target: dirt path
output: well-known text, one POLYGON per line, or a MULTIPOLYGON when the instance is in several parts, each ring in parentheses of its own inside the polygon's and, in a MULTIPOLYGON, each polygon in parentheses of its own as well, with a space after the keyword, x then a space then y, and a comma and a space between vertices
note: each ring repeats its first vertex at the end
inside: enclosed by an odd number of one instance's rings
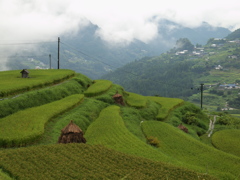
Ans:
POLYGON ((208 133, 208 137, 210 137, 212 135, 214 128, 216 120, 217 115, 214 115, 213 118, 213 120, 210 118, 209 128, 207 132, 208 133))

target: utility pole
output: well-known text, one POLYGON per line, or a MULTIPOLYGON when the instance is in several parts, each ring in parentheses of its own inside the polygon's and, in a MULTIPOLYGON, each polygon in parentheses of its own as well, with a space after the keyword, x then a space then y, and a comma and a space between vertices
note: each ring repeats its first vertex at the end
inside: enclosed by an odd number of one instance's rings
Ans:
POLYGON ((58 69, 60 69, 60 37, 58 37, 58 69))
POLYGON ((201 93, 201 108, 202 110, 202 106, 203 96, 203 85, 205 84, 201 83, 200 86, 201 84, 201 89, 200 87, 201 93))
POLYGON ((50 67, 49 68, 51 69, 51 54, 49 54, 49 65, 50 67))

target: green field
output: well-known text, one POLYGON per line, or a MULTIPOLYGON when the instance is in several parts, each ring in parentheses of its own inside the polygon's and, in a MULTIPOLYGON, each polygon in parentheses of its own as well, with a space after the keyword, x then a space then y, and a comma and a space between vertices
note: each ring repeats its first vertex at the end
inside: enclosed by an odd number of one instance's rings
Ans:
POLYGON ((225 130, 219 131, 214 134, 212 138, 212 144, 217 148, 228 153, 230 153, 239 157, 240 157, 240 142, 239 144, 240 130, 238 129, 229 129, 225 130))
POLYGON ((240 158, 238 158, 220 151, 202 143, 191 137, 182 131, 168 124, 163 122, 151 121, 147 121, 142 123, 144 133, 148 136, 152 136, 158 138, 160 142, 159 150, 164 153, 183 163, 185 167, 196 170, 203 173, 207 173, 216 175, 222 178, 232 178, 240 174, 239 169, 240 165, 239 162, 240 158), (228 173, 223 171, 228 168, 228 173), (217 165, 221 162, 221 166, 217 165))
POLYGON ((143 96, 133 93, 129 92, 127 92, 128 95, 126 99, 126 103, 130 106, 138 108, 142 108, 146 107, 147 103, 147 99, 143 96))
POLYGON ((49 85, 58 83, 71 77, 74 76, 75 72, 71 70, 41 70, 31 69, 33 70, 29 70, 29 78, 21 78, 21 75, 19 70, 8 71, 4 71, 0 72, 0 80, 1 84, 0 89, 0 97, 4 97, 10 95, 15 94, 26 91, 36 88, 41 88, 49 85))
POLYGON ((182 179, 187 180, 198 179, 225 179, 235 180, 240 178, 240 158, 236 151, 239 147, 239 128, 232 126, 218 125, 218 130, 225 129, 214 133, 211 139, 205 141, 212 142, 214 146, 204 144, 199 136, 206 138, 205 132, 209 123, 208 115, 192 104, 181 99, 145 96, 124 91, 123 87, 106 80, 92 80, 85 76, 68 70, 34 70, 30 70, 30 78, 22 79, 18 77, 20 73, 16 71, 6 71, 0 73, 0 84, 4 84, 7 77, 14 77, 26 81, 23 89, 21 84, 15 84, 15 91, 5 88, 5 96, 0 102, 0 179, 18 179, 22 180, 29 179, 108 179, 134 179, 182 179), (57 144, 61 131, 71 120, 81 128, 87 141, 86 144, 57 144), (116 93, 121 94, 125 105, 116 104, 113 97, 116 93), (190 130, 188 134, 177 128, 181 122, 190 130), (45 81, 46 76, 52 76, 51 80, 45 81), (36 80, 31 82, 31 78, 36 80), (224 135, 225 139, 221 139, 224 135))
POLYGON ((61 100, 57 101, 44 105, 27 109, 22 111, 18 111, 18 112, 1 119, 0 122, 0 132, 1 130, 0 139, 0 146, 22 146, 32 141, 42 135, 44 131, 45 124, 53 118, 75 106, 85 97, 81 94, 75 95, 69 96, 61 100))
POLYGON ((90 86, 84 93, 85 96, 89 97, 98 95, 102 94, 108 90, 112 85, 112 82, 107 80, 96 80, 93 85, 90 86))

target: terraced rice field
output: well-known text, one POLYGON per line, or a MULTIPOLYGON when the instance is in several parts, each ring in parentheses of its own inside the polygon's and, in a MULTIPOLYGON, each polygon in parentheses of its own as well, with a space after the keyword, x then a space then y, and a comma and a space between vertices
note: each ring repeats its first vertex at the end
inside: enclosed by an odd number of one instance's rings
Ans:
POLYGON ((212 144, 217 148, 225 152, 230 153, 239 157, 240 157, 240 143, 239 139, 240 135, 240 130, 238 129, 229 129, 225 130, 219 131, 215 133, 214 134, 212 138, 212 144))
MULTIPOLYGON (((58 79, 52 79, 46 82, 42 80, 46 75, 45 71, 35 71, 41 74, 32 73, 32 77, 39 81, 39 84, 24 87, 20 86, 13 91, 7 91, 6 96, 0 103, 1 110, 0 127, 0 179, 78 179, 182 179, 187 180, 198 179, 230 179, 235 180, 240 177, 240 157, 226 149, 226 146, 232 146, 240 139, 236 139, 223 147, 217 147, 223 151, 202 143, 191 135, 185 133, 172 125, 162 122, 169 116, 171 111, 177 108, 184 112, 184 101, 180 99, 157 97, 147 97, 124 91, 123 87, 106 80, 92 80, 80 74, 76 74, 70 71, 61 71, 55 70, 53 74, 59 72, 58 79), (83 131, 87 144, 56 144, 62 128, 66 126, 72 119, 83 131), (117 93, 121 94, 126 106, 116 104, 112 96, 117 93), (146 142, 149 137, 159 140, 159 146, 152 146, 146 142), (7 95, 25 92, 20 96, 12 97, 7 95), (66 82, 54 87, 52 85, 60 82, 66 82)), ((218 137, 226 136, 233 137, 239 136, 233 132, 219 131, 213 139, 214 143, 219 144, 218 137)), ((12 76, 15 71, 10 71, 8 75, 12 76)), ((0 83, 6 79, 0 77, 0 83)), ((4 71, 3 76, 8 74, 4 71)))

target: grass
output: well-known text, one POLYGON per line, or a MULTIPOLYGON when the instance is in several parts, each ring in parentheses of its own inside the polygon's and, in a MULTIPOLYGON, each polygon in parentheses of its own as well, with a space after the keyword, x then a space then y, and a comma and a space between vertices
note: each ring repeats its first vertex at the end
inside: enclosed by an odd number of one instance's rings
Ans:
POLYGON ((208 173, 216 176, 221 179, 229 178, 230 179, 235 179, 239 174, 240 162, 240 158, 223 152, 206 145, 195 139, 190 136, 182 131, 168 124, 163 122, 153 121, 146 121, 142 123, 143 131, 146 135, 146 136, 150 136, 157 137, 160 142, 159 150, 164 153, 170 156, 176 160, 182 162, 182 166, 189 169, 204 173, 208 173))
POLYGON ((128 95, 126 99, 126 103, 130 106, 138 108, 142 108, 146 107, 147 103, 147 99, 143 96, 133 93, 129 92, 127 92, 128 95))
POLYGON ((30 108, 22 111, 18 111, 18 112, 1 119, 0 122, 0 132, 1 130, 0 138, 0 142, 1 146, 22 146, 32 141, 40 136, 44 133, 44 127, 47 122, 51 119, 64 112, 68 110, 77 104, 82 100, 84 96, 80 94, 69 96, 61 100, 50 103, 42 106, 30 108))
POLYGON ((0 85, 1 83, 0 90, 0 97, 5 97, 11 95, 16 94, 27 91, 37 88, 41 88, 45 86, 49 86, 49 85, 58 83, 71 77, 75 75, 75 72, 71 70, 63 70, 65 69, 57 70, 52 70, 54 69, 48 70, 37 70, 33 69, 31 70, 27 70, 30 72, 29 75, 30 78, 21 78, 19 70, 5 71, 1 71, 0 74, 0 85))
POLYGON ((105 108, 107 105, 106 103, 96 100, 92 98, 86 98, 85 96, 84 101, 83 101, 76 107, 65 113, 53 119, 52 119, 46 124, 44 133, 38 140, 34 142, 35 145, 42 144, 54 144, 57 142, 63 128, 72 120, 73 120, 75 124, 79 126, 82 130, 85 133, 89 125, 98 117, 101 110, 105 108))
POLYGON ((12 180, 12 178, 7 174, 2 171, 2 169, 0 169, 0 179, 3 180, 12 180))
POLYGON ((61 180, 86 179, 96 180, 103 179, 135 179, 139 180, 152 179, 182 179, 186 180, 199 179, 215 180, 216 178, 189 170, 160 162, 155 162, 147 159, 134 156, 130 156, 107 148, 103 146, 71 143, 73 144, 61 144, 36 146, 25 148, 12 149, 0 151, 0 167, 5 171, 10 173, 11 177, 21 180, 32 179, 44 179, 53 180, 57 179, 61 180))
POLYGON ((174 98, 160 97, 152 96, 148 96, 147 98, 161 105, 161 108, 160 108, 157 116, 155 117, 159 120, 163 120, 166 119, 170 111, 177 107, 178 106, 180 106, 184 101, 182 99, 174 98))
MULTIPOLYGON (((22 145, 29 147, 0 149, 0 177, 12 177, 18 179, 142 179, 215 179, 210 176, 201 173, 207 173, 215 176, 220 179, 236 179, 240 177, 239 170, 240 158, 236 156, 220 151, 211 146, 203 144, 197 136, 197 132, 206 130, 205 126, 209 121, 200 109, 180 99, 157 97, 147 97, 132 93, 125 92, 121 86, 114 84, 110 81, 100 80, 93 81, 84 75, 77 74, 70 80, 56 86, 43 85, 41 80, 37 91, 30 88, 31 92, 26 92, 20 96, 0 101, 0 107, 4 113, 7 109, 14 110, 14 114, 8 113, 4 118, 0 119, 0 137, 11 137, 1 141, 3 146, 22 145), (85 132, 84 136, 88 144, 56 144, 62 129, 72 120, 85 132), (172 126, 177 125, 188 118, 187 113, 195 117, 196 125, 188 124, 189 135, 172 126), (117 93, 123 95, 126 106, 115 104, 112 96, 117 93), (150 146, 145 139, 151 137, 159 142, 159 147, 150 146), (164 123, 155 120, 164 120, 164 123)), ((201 140, 210 143, 203 135, 201 140)))
POLYGON ((85 135, 88 144, 100 144, 112 149, 128 154, 147 158, 153 160, 163 161, 168 162, 173 160, 152 147, 148 145, 139 139, 134 135, 126 128, 123 120, 120 114, 120 107, 113 105, 106 108, 102 110, 99 116, 89 127, 85 135))
POLYGON ((228 129, 220 131, 214 133, 212 137, 212 144, 217 148, 225 152, 230 153, 239 157, 240 157, 240 143, 239 145, 240 130, 238 129, 228 129))
POLYGON ((112 85, 112 82, 108 80, 95 80, 94 84, 91 85, 84 93, 85 96, 90 97, 96 96, 102 94, 108 90, 112 85))
POLYGON ((0 114, 0 118, 2 118, 6 116, 14 113, 20 110, 24 110, 24 109, 38 106, 46 104, 66 97, 70 95, 77 94, 82 94, 85 89, 84 87, 79 84, 76 80, 72 79, 68 81, 66 81, 57 85, 44 88, 34 91, 26 92, 22 94, 12 98, 8 98, 1 101, 0 102, 0 110, 1 108, 0 114))

